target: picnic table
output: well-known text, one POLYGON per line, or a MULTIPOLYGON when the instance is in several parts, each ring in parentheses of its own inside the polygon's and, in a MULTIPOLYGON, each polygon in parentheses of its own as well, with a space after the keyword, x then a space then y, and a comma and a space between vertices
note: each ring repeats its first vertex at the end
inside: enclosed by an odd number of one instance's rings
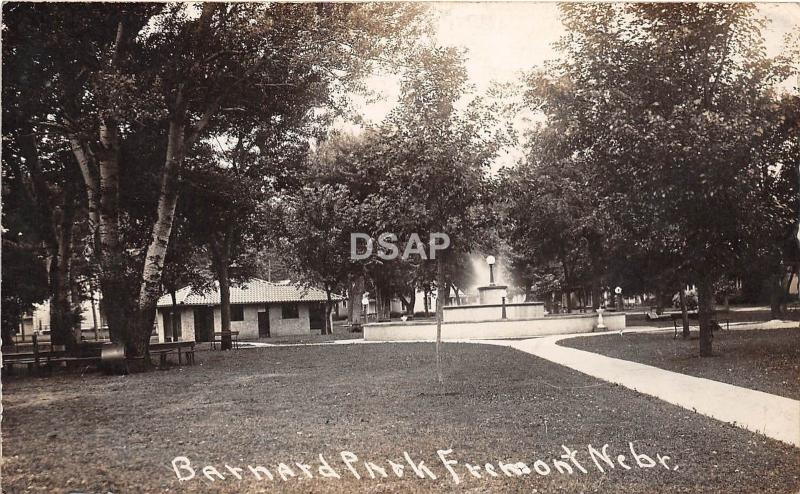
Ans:
POLYGON ((195 361, 195 341, 173 341, 175 342, 155 343, 150 344, 149 349, 150 356, 158 355, 160 359, 160 363, 159 367, 163 368, 166 364, 166 356, 172 353, 177 353, 179 365, 182 365, 182 358, 185 354, 187 364, 193 365, 195 361))
POLYGON ((211 342, 212 349, 216 349, 216 344, 220 343, 221 346, 223 335, 229 334, 231 338, 232 342, 233 349, 238 349, 239 345, 238 340, 239 331, 230 331, 228 332, 215 332, 214 337, 211 342))

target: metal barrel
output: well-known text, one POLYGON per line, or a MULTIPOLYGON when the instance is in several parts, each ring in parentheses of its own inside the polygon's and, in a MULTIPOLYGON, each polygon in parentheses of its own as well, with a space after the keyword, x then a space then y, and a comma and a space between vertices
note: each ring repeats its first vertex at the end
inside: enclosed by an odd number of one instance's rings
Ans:
POLYGON ((101 360, 100 365, 103 370, 108 373, 121 374, 127 374, 128 372, 127 363, 124 345, 115 343, 110 344, 106 344, 101 347, 101 360))

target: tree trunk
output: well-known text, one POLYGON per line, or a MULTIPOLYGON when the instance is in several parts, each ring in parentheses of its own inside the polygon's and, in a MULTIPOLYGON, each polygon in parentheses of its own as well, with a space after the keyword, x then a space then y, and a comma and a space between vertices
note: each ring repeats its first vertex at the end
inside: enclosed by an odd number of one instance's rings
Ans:
POLYGON ((566 295, 566 307, 567 313, 572 313, 573 309, 572 292, 572 277, 570 267, 568 263, 562 257, 562 266, 564 273, 564 292, 566 295))
POLYGON ((167 156, 161 177, 161 185, 157 213, 157 219, 154 225, 151 240, 147 250, 142 276, 142 283, 138 299, 138 310, 143 314, 145 321, 149 318, 150 322, 149 326, 134 328, 133 339, 136 343, 135 348, 136 354, 143 354, 148 343, 157 301, 161 293, 163 267, 173 223, 178 197, 178 184, 180 167, 183 161, 185 149, 184 128, 182 123, 176 119, 170 120, 167 152, 167 156))
POLYGON ((785 314, 787 302, 790 300, 790 295, 792 282, 795 274, 795 270, 794 266, 791 266, 786 280, 782 295, 781 302, 781 309, 782 315, 785 314))
POLYGON ((381 319, 388 322, 391 318, 391 297, 384 291, 382 298, 383 299, 382 304, 382 311, 381 319))
POLYGON ((128 356, 146 355, 153 322, 154 314, 148 314, 140 310, 136 303, 136 288, 128 275, 126 259, 120 247, 119 230, 119 163, 120 137, 116 122, 112 117, 102 121, 99 129, 100 145, 96 153, 99 180, 98 187, 100 193, 97 235, 97 254, 100 260, 100 286, 103 296, 111 340, 125 345, 128 356), (135 329, 144 326, 149 322, 148 331, 135 329))
POLYGON ((374 294, 376 308, 376 312, 375 316, 377 322, 380 322, 382 317, 382 307, 381 309, 382 301, 382 294, 380 288, 376 282, 375 285, 375 296, 374 294))
MULTIPOLYGON (((101 123, 100 132, 100 147, 96 154, 91 153, 87 144, 72 133, 68 137, 87 191, 88 218, 92 236, 95 255, 99 265, 99 289, 102 296, 101 310, 105 315, 111 341, 124 344, 129 355, 141 355, 146 353, 141 351, 142 344, 136 345, 129 328, 139 325, 142 315, 137 309, 135 302, 136 292, 131 279, 127 276, 122 255, 119 249, 118 223, 119 165, 120 137, 113 118, 101 123)), ((154 313, 149 319, 152 327, 154 313)))
POLYGON ((325 288, 327 301, 325 308, 325 319, 324 334, 332 335, 332 320, 331 322, 332 304, 331 289, 328 287, 325 288))
POLYGON ((359 324, 362 324, 363 321, 361 300, 364 294, 365 282, 363 275, 359 274, 353 281, 350 286, 350 295, 349 299, 350 303, 348 310, 349 321, 351 326, 359 324))
POLYGON ((91 234, 93 241, 93 246, 98 237, 99 215, 99 199, 100 195, 99 186, 99 178, 97 174, 96 165, 90 157, 84 142, 75 135, 68 136, 73 153, 78 163, 87 194, 87 204, 89 225, 91 234))
POLYGON ((224 261, 217 263, 217 272, 220 294, 221 329, 222 335, 221 350, 232 350, 231 325, 230 300, 230 290, 229 269, 227 263, 224 261))
POLYGON ((49 185, 44 175, 39 158, 36 136, 32 128, 27 128, 19 140, 24 158, 29 169, 33 189, 29 192, 21 181, 22 173, 17 169, 21 188, 26 191, 26 196, 37 213, 37 225, 49 256, 48 269, 50 304, 50 318, 51 344, 63 346, 70 352, 76 349, 80 340, 80 326, 74 304, 72 270, 73 246, 73 228, 75 221, 75 212, 78 194, 75 177, 67 171, 63 186, 62 202, 57 206, 53 204, 49 185))
POLYGON ((664 307, 663 300, 663 293, 661 289, 659 289, 661 288, 657 289, 655 294, 656 300, 656 314, 659 315, 663 314, 664 307))
POLYGON ((96 292, 93 284, 91 287, 91 304, 92 316, 93 328, 96 342, 99 339, 99 323, 97 311, 97 307, 96 292))
POLYGON ((416 299, 416 291, 414 286, 412 286, 411 289, 409 296, 409 302, 407 306, 407 314, 412 317, 414 316, 416 299))
POLYGON ((177 341, 178 330, 176 314, 178 313, 177 308, 176 292, 175 287, 171 287, 170 292, 171 300, 172 304, 171 309, 171 315, 170 322, 172 334, 172 341, 177 341))
POLYGON ((686 301, 686 293, 685 286, 682 284, 680 288, 679 295, 681 312, 682 316, 682 320, 683 328, 682 335, 684 339, 688 339, 690 336, 690 331, 688 313, 686 301))
POLYGON ((436 341, 435 346, 437 378, 440 385, 443 384, 443 378, 441 364, 440 345, 441 347, 441 328, 443 316, 443 310, 446 293, 446 287, 444 271, 444 255, 440 254, 437 258, 437 293, 436 316, 436 341))
POLYGON ((55 310, 51 311, 51 342, 56 345, 63 345, 69 353, 76 351, 81 341, 79 316, 73 295, 73 286, 74 282, 72 274, 74 207, 74 188, 68 183, 65 187, 65 197, 58 229, 58 242, 57 267, 51 273, 53 300, 53 306, 55 310))
POLYGON ((453 284, 451 283, 450 287, 451 286, 455 295, 456 301, 456 303, 459 307, 461 304, 461 299, 460 297, 458 288, 453 284))
POLYGON ((601 285, 603 270, 602 262, 604 249, 603 244, 603 237, 595 232, 591 232, 587 237, 587 246, 591 267, 591 273, 590 290, 592 310, 595 311, 601 306, 601 285))
POLYGON ((701 357, 712 356, 712 344, 713 334, 712 321, 714 313, 714 297, 712 283, 706 279, 702 279, 698 285, 699 325, 700 323, 700 338, 699 349, 701 357))
POLYGON ((770 296, 771 319, 780 319, 783 317, 782 304, 784 292, 782 284, 781 275, 775 272, 769 276, 770 296))

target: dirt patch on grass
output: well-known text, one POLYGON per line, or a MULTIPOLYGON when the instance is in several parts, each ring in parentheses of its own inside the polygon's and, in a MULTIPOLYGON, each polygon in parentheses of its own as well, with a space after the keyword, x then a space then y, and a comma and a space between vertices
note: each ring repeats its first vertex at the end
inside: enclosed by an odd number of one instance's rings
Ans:
POLYGON ((696 331, 688 341, 680 337, 673 339, 673 333, 627 333, 621 337, 617 334, 567 339, 560 341, 559 345, 589 351, 616 358, 633 361, 673 371, 753 389, 794 399, 800 400, 800 329, 770 329, 766 330, 738 331, 716 331, 713 342, 714 356, 706 358, 699 357, 699 344, 696 331))
POLYGON ((57 374, 49 378, 15 377, 4 382, 3 487, 8 492, 350 492, 450 492, 457 488, 435 451, 452 448, 463 490, 477 492, 795 492, 800 486, 800 450, 507 348, 465 344, 445 344, 443 356, 446 384, 442 389, 435 383, 432 344, 373 344, 340 346, 263 348, 224 352, 199 352, 197 366, 122 377, 57 374), (523 462, 532 468, 538 458, 549 464, 549 475, 532 472, 519 477, 486 474, 480 480, 467 472, 464 461, 476 465, 523 462), (176 456, 187 456, 195 469, 209 464, 220 470, 227 479, 211 482, 200 475, 180 484, 170 465, 176 456), (607 442, 612 458, 624 453, 633 469, 616 468, 600 473, 586 453, 589 444, 599 448, 607 442), (557 474, 551 461, 563 454, 562 444, 578 451, 577 457, 588 473, 557 474), (629 441, 639 453, 669 455, 669 467, 638 468, 629 451, 629 441), (342 478, 306 478, 295 462, 312 465, 316 474, 321 453, 342 478), (262 465, 270 469, 276 479, 258 481, 246 472, 241 481, 224 469, 226 464, 235 468, 262 465), (436 480, 416 478, 403 455, 406 451, 415 462, 424 461, 437 476, 436 480), (339 457, 343 450, 358 454, 358 481, 339 457), (362 461, 369 461, 388 469, 388 478, 371 478, 362 461), (280 462, 292 468, 295 475, 284 482, 277 474, 280 462), (393 474, 386 460, 406 465, 403 479, 393 474))

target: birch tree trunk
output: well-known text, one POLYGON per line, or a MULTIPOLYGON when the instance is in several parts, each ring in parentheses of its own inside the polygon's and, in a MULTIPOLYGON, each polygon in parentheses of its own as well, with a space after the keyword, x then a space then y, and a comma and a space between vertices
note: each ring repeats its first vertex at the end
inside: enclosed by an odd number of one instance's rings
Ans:
POLYGON ((154 320, 157 301, 161 294, 163 268, 177 205, 179 172, 183 161, 185 150, 185 134, 181 114, 170 120, 167 153, 165 163, 161 176, 160 192, 157 213, 157 219, 154 225, 143 268, 141 288, 139 293, 137 311, 139 315, 137 328, 132 328, 135 355, 142 355, 146 353, 154 320))
POLYGON ((70 142, 71 148, 78 164, 85 186, 87 194, 87 203, 89 226, 93 241, 97 242, 97 231, 99 223, 99 200, 100 196, 99 185, 99 178, 97 174, 96 164, 93 159, 88 150, 88 146, 75 135, 69 135, 68 138, 70 142))

